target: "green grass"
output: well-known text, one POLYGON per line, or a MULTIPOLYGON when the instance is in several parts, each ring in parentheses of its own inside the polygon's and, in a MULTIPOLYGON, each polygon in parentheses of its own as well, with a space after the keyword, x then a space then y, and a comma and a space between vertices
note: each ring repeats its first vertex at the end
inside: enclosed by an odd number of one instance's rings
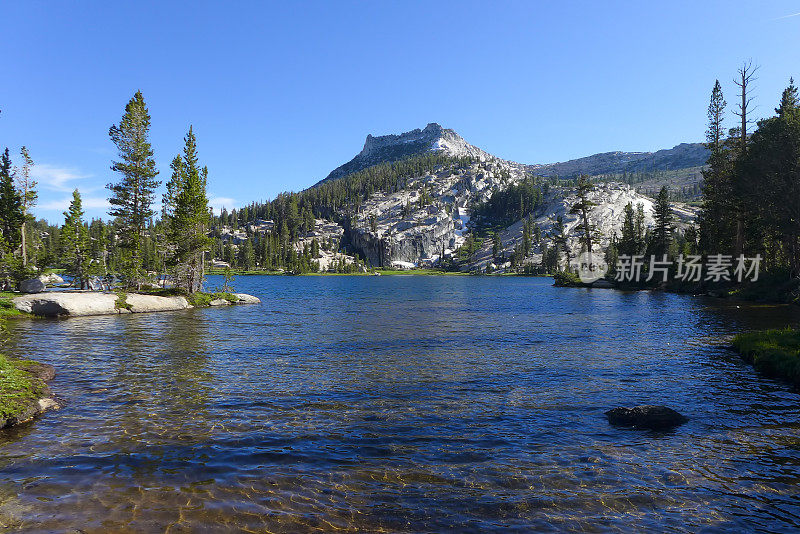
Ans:
POLYGON ((786 328, 782 330, 778 329, 738 334, 732 341, 733 345, 745 360, 753 364, 757 371, 769 377, 784 380, 793 384, 796 388, 800 388, 800 330, 786 328))
POLYGON ((127 293, 121 290, 116 292, 117 296, 115 303, 115 309, 124 309, 130 311, 133 307, 127 303, 127 293))
POLYGON ((0 319, 4 318, 24 316, 28 316, 14 307, 12 300, 15 296, 19 296, 21 294, 17 293, 5 291, 0 291, 0 319))
POLYGON ((235 304, 238 302, 238 298, 234 294, 225 292, 215 292, 211 293, 197 292, 186 296, 187 300, 192 306, 199 307, 205 307, 210 306, 211 301, 219 299, 226 300, 231 304, 235 304))
POLYGON ((0 418, 16 417, 28 407, 32 401, 36 401, 44 394, 46 387, 43 381, 20 368, 21 364, 32 363, 8 358, 0 354, 0 418))

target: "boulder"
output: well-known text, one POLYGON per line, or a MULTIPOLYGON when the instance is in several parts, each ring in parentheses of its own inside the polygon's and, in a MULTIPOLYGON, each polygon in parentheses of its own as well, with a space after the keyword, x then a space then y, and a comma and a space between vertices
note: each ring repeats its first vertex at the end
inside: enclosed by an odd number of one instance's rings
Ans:
POLYGON ((261 302, 259 298, 248 294, 240 293, 234 293, 238 300, 237 303, 240 304, 257 304, 261 302))
POLYGON ((223 306, 231 304, 228 300, 224 299, 214 299, 209 302, 209 306, 223 306))
POLYGON ((170 297, 129 293, 126 297, 126 303, 132 313, 183 310, 191 307, 186 298, 181 296, 176 296, 170 297))
POLYGON ((32 278, 20 282, 19 287, 20 291, 24 293, 40 293, 46 290, 46 286, 44 282, 38 278, 32 278))
POLYGON ((65 283, 64 282, 63 278, 58 275, 54 273, 47 274, 43 274, 37 277, 41 281, 46 285, 50 286, 57 285, 65 283))
POLYGON ((185 297, 164 297, 151 295, 127 294, 126 299, 127 309, 117 307, 118 294, 111 292, 72 291, 64 291, 35 295, 16 296, 12 301, 17 309, 24 312, 47 317, 72 316, 107 315, 131 312, 135 313, 144 312, 181 310, 191 307, 185 297))
POLYGON ((681 425, 689 420, 677 411, 665 406, 649 405, 641 405, 630 408, 620 407, 604 412, 610 424, 618 426, 622 426, 633 427, 641 429, 658 430, 666 430, 681 425))

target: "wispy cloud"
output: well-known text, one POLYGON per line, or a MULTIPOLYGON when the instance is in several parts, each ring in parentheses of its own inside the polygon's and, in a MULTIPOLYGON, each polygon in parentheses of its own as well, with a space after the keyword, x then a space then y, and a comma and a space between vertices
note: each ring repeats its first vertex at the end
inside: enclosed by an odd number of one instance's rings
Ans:
POLYGON ((35 165, 31 170, 31 176, 39 182, 40 187, 50 190, 64 192, 71 191, 77 186, 73 183, 91 177, 91 175, 84 174, 74 169, 39 163, 35 165))
MULTIPOLYGON (((64 211, 68 208, 70 203, 72 200, 72 195, 61 198, 52 200, 35 206, 37 210, 64 211)), ((82 197, 81 200, 83 209, 87 210, 98 209, 107 209, 110 205, 106 198, 98 197, 82 197)))
POLYGON ((232 209, 236 208, 236 200, 230 197, 212 196, 209 200, 209 204, 214 210, 214 212, 218 214, 221 213, 222 209, 225 208, 230 211, 232 209))
POLYGON ((795 13, 782 16, 771 19, 772 21, 785 19, 793 17, 800 16, 800 12, 796 13, 795 13))

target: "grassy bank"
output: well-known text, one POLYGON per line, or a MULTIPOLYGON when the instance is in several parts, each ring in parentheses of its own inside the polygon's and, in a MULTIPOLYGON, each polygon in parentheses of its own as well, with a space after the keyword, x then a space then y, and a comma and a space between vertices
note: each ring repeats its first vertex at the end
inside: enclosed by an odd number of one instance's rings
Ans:
POLYGON ((792 383, 796 388, 800 388, 800 331, 792 329, 773 330, 743 333, 735 336, 732 343, 735 348, 745 360, 753 364, 757 370, 767 376, 792 383))
POLYGON ((16 293, 4 291, 0 291, 0 319, 11 317, 27 315, 29 314, 24 314, 15 308, 12 299, 16 296, 20 295, 20 293, 16 293))
POLYGON ((31 368, 39 365, 34 362, 10 359, 0 354, 0 428, 6 425, 7 421, 27 418, 26 414, 36 402, 46 394, 48 390, 44 381, 31 372, 31 368))
MULTIPOLYGON (((231 304, 236 304, 239 300, 237 296, 230 292, 197 292, 190 294, 178 289, 170 288, 158 289, 136 291, 135 293, 150 295, 155 296, 170 297, 181 296, 186 298, 190 305, 197 307, 208 307, 213 300, 223 300, 227 301, 231 304)), ((118 291, 118 302, 123 303, 117 307, 124 307, 126 293, 118 291)))

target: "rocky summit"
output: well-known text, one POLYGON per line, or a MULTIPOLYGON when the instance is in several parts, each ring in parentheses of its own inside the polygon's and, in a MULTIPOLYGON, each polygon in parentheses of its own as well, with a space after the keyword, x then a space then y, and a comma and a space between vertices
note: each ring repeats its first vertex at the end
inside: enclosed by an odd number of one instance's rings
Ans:
POLYGON ((492 157, 482 150, 468 143, 453 130, 444 128, 436 123, 430 123, 423 129, 417 129, 397 135, 367 136, 362 150, 350 161, 333 170, 323 181, 339 178, 380 163, 397 161, 411 156, 423 154, 429 152, 440 152, 455 157, 469 157, 477 159, 488 159, 492 157))

